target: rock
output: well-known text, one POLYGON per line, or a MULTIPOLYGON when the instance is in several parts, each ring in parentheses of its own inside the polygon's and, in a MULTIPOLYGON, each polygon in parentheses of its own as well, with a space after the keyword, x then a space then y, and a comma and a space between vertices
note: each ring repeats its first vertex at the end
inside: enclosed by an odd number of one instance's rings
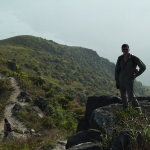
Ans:
POLYGON ((25 101, 26 102, 31 102, 32 100, 32 98, 28 96, 26 96, 25 101))
POLYGON ((8 66, 11 70, 15 71, 17 68, 16 63, 14 62, 8 62, 8 66))
POLYGON ((91 142, 101 142, 102 140, 102 136, 100 131, 98 130, 90 129, 87 131, 83 131, 79 132, 76 134, 72 136, 67 140, 66 149, 70 148, 71 147, 82 143, 91 142))
POLYGON ((35 131, 36 130, 32 129, 31 128, 30 133, 35 133, 35 131))
POLYGON ((121 131, 117 137, 113 145, 111 150, 131 150, 130 144, 131 140, 131 134, 132 136, 131 131, 121 131))
POLYGON ((142 97, 136 97, 138 101, 148 100, 150 103, 150 97, 146 97, 142 96, 144 97, 140 96, 142 97))
POLYGON ((32 101, 32 99, 26 91, 21 91, 17 98, 18 98, 18 101, 21 102, 28 102, 32 101))
MULTIPOLYGON (((54 147, 52 147, 48 144, 41 146, 36 149, 39 150, 54 150, 52 148, 54 147)), ((57 150, 59 150, 58 148, 57 150)))
POLYGON ((25 134, 29 134, 31 132, 29 130, 25 130, 24 133, 25 134))
POLYGON ((43 135, 39 133, 32 133, 33 136, 38 137, 42 137, 43 135))
MULTIPOLYGON (((120 98, 119 97, 111 96, 93 96, 88 98, 86 107, 85 118, 80 121, 78 125, 77 130, 78 133, 70 137, 67 142, 66 147, 67 150, 94 150, 101 149, 106 150, 108 149, 104 146, 100 146, 100 143, 101 145, 103 139, 103 135, 102 135, 104 132, 104 137, 107 130, 108 136, 111 135, 113 128, 116 124, 116 116, 115 114, 117 110, 122 110, 122 102, 120 98)), ((112 145, 109 145, 109 147, 112 146, 111 150, 129 150, 131 149, 130 145, 132 134, 133 131, 124 130, 120 132, 112 145)), ((148 114, 146 115, 150 115, 150 103, 149 99, 145 100, 141 99, 139 99, 139 103, 141 107, 142 112, 148 114)), ((137 138, 135 143, 132 141, 133 150, 135 147, 134 143, 135 144, 141 144, 142 138, 143 140, 142 135, 139 135, 138 131, 135 131, 137 138), (138 143, 136 142, 141 141, 138 143)), ((142 145, 141 148, 142 150, 142 145)))
POLYGON ((19 129, 15 129, 15 132, 23 134, 25 132, 23 130, 19 129))
POLYGON ((55 144, 54 148, 51 150, 66 150, 65 146, 67 141, 57 141, 55 144))
POLYGON ((105 146, 100 146, 100 144, 99 143, 85 142, 87 143, 82 143, 78 145, 76 145, 66 150, 109 150, 104 147, 105 146))
POLYGON ((122 105, 120 104, 112 104, 107 106, 101 107, 99 108, 94 110, 92 114, 89 122, 90 126, 90 128, 101 130, 104 134, 107 129, 108 134, 109 133, 111 133, 114 125, 115 125, 115 114, 116 110, 121 109, 122 107, 122 105))
POLYGON ((90 117, 93 111, 98 108, 100 107, 107 106, 111 104, 115 104, 117 103, 122 104, 122 101, 119 97, 115 96, 90 96, 92 97, 88 97, 87 104, 86 104, 85 119, 86 122, 89 123, 90 117))
POLYGON ((90 128, 89 124, 85 121, 85 118, 83 118, 83 120, 82 118, 78 124, 76 132, 77 133, 81 131, 85 131, 89 129, 90 128))
POLYGON ((122 102, 122 101, 119 97, 115 96, 90 96, 92 97, 88 97, 87 103, 86 105, 85 118, 80 121, 77 128, 77 132, 81 131, 88 130, 90 126, 89 124, 90 118, 91 115, 94 110, 100 107, 107 106, 107 105, 119 103, 120 105, 122 102))
POLYGON ((28 95, 26 91, 21 91, 20 94, 21 97, 24 97, 28 95))
POLYGON ((16 103, 15 101, 10 101, 9 104, 13 104, 12 105, 16 103))
POLYGON ((17 111, 23 108, 22 107, 19 103, 16 103, 13 108, 13 109, 17 111))
POLYGON ((34 113, 40 117, 41 118, 45 115, 43 113, 38 106, 30 106, 28 109, 28 111, 34 113))
POLYGON ((39 98, 38 96, 34 102, 34 105, 39 107, 42 111, 45 110, 45 109, 47 105, 47 102, 43 99, 45 98, 43 98, 39 96, 39 98))

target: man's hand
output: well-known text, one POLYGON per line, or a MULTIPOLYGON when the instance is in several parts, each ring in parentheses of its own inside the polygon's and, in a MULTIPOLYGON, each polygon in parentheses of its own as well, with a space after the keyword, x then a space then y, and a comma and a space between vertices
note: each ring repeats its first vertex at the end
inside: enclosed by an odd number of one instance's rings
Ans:
POLYGON ((116 88, 119 89, 120 89, 120 84, 116 82, 116 88))

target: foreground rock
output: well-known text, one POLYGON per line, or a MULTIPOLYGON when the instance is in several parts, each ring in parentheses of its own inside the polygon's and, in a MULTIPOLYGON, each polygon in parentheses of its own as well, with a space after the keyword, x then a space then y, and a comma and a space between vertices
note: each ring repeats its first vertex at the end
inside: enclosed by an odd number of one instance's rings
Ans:
POLYGON ((113 145, 111 150, 130 150, 131 149, 130 145, 131 141, 131 135, 132 137, 131 131, 121 131, 117 137, 113 145))
POLYGON ((90 96, 92 97, 88 97, 87 103, 86 105, 85 118, 81 120, 81 123, 80 121, 77 128, 77 132, 87 130, 90 128, 90 123, 89 125, 90 119, 92 114, 95 109, 99 108, 113 104, 122 104, 122 99, 121 101, 120 97, 114 96, 90 96))
MULTIPOLYGON (((117 122, 116 117, 116 111, 118 110, 122 110, 122 102, 120 98, 119 97, 111 96, 94 96, 88 98, 86 108, 85 117, 79 122, 77 130, 77 134, 74 135, 68 139, 67 144, 66 146, 67 150, 93 150, 102 149, 104 150, 108 148, 103 145, 99 145, 103 143, 103 139, 110 135, 108 134, 114 133, 113 130, 116 125, 117 122), (99 131, 101 134, 99 135, 101 140, 97 141, 99 142, 95 142, 95 140, 96 134, 94 137, 87 133, 90 131, 95 131, 95 129, 99 131)), ((110 150, 110 146, 111 146, 111 150, 130 150, 131 148, 131 142, 132 144, 132 149, 134 149, 133 141, 132 139, 133 135, 131 133, 133 132, 126 130, 122 130, 118 135, 114 140, 114 143, 111 145, 109 145, 109 150, 110 150)), ((143 98, 139 98, 139 103, 144 114, 150 115, 150 100, 142 97, 143 98)), ((137 134, 138 132, 137 130, 134 134, 139 135, 137 134)), ((136 140, 141 141, 142 138, 136 140)), ((141 136, 141 135, 138 137, 137 135, 137 138, 142 137, 141 136)))
POLYGON ((75 145, 77 145, 81 143, 92 142, 101 142, 103 137, 102 136, 101 132, 98 130, 91 129, 87 131, 82 131, 76 134, 69 138, 66 145, 66 149, 67 149, 75 145))
POLYGON ((103 146, 102 147, 99 143, 95 143, 87 142, 88 143, 83 143, 72 147, 66 150, 109 150, 103 146))

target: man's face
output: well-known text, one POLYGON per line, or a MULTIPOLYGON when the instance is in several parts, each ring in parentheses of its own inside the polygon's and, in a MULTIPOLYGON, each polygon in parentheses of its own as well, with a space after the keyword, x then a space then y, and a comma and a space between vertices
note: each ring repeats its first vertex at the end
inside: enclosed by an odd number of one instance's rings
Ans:
POLYGON ((129 53, 129 48, 128 47, 124 47, 123 46, 122 51, 124 55, 128 55, 129 53))

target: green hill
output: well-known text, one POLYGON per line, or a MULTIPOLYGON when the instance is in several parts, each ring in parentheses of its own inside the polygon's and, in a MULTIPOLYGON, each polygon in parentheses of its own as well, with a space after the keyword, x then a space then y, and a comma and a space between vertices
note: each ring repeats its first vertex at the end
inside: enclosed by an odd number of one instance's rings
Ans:
MULTIPOLYGON (((87 96, 97 94, 116 94, 117 90, 115 89, 114 74, 114 70, 115 64, 106 59, 101 57, 94 51, 86 48, 61 45, 50 40, 43 39, 38 37, 30 36, 16 36, 18 37, 13 37, 5 40, 1 40, 0 43, 1 64, 5 64, 9 61, 14 61, 19 67, 19 71, 24 72, 28 76, 40 76, 44 80, 46 85, 50 85, 49 84, 58 88, 60 92, 67 92, 73 96, 78 97, 77 95, 85 95, 87 96)), ((150 92, 148 88, 142 85, 140 82, 136 82, 136 95, 141 96, 145 95, 149 95, 150 92)), ((78 99, 78 102, 80 102, 83 100, 78 99)), ((85 103, 85 101, 81 102, 85 103)))
MULTIPOLYGON (((30 96, 32 100, 31 99, 30 105, 34 104, 35 99, 39 96, 42 96, 45 100, 47 104, 46 108, 42 110, 45 116, 41 118, 30 112, 28 106, 25 107, 25 112, 20 112, 16 113, 17 116, 27 127, 35 129, 37 131, 43 132, 48 134, 49 137, 49 130, 54 130, 50 132, 54 132, 56 134, 61 132, 62 138, 66 137, 75 132, 78 122, 84 115, 86 101, 88 96, 95 95, 103 95, 107 94, 114 95, 119 92, 115 87, 114 72, 115 64, 110 62, 109 60, 99 56, 95 51, 86 48, 61 45, 55 42, 37 37, 31 36, 17 36, 11 38, 0 41, 0 73, 6 76, 14 76, 18 82, 21 88, 27 92, 30 96)), ((4 91, 0 93, 1 111, 3 112, 4 108, 7 103, 7 99, 10 92, 10 83, 6 80, 2 85, 1 90, 4 91)), ((142 83, 136 81, 135 86, 135 94, 138 96, 146 96, 150 95, 150 91, 149 87, 143 86, 142 83)), ((3 116, 1 113, 0 118, 1 120, 3 116)), ((56 140, 56 137, 54 139, 53 135, 51 139, 56 140)))
MULTIPOLYGON (((0 41, 0 73, 6 76, 14 76, 21 88, 27 92, 32 99, 28 106, 24 106, 24 111, 16 112, 17 117, 29 128, 39 132, 44 133, 44 137, 30 140, 30 139, 22 143, 17 142, 8 145, 11 147, 14 146, 16 147, 24 144, 24 147, 37 147, 37 145, 53 145, 58 138, 63 139, 69 136, 76 131, 76 129, 78 122, 84 115, 87 96, 101 94, 99 95, 109 94, 113 95, 119 92, 115 87, 114 72, 115 64, 110 62, 109 60, 101 57, 94 51, 86 48, 61 45, 55 42, 37 37, 31 36, 18 36, 0 41), (30 111, 29 107, 33 104, 35 100, 38 96, 42 96, 45 100, 47 104, 46 108, 42 110, 44 114, 44 118, 40 118, 30 111), (55 136, 59 134, 59 137, 55 136)), ((9 96, 12 90, 9 80, 1 80, 0 97, 1 104, 0 107, 1 112, 0 117, 0 121, 3 117, 3 112, 9 96)), ((135 81, 135 94, 138 96, 146 96, 150 95, 150 88, 142 85, 142 83, 135 81)), ((1 143, 1 147, 5 147, 5 143, 1 143)))

